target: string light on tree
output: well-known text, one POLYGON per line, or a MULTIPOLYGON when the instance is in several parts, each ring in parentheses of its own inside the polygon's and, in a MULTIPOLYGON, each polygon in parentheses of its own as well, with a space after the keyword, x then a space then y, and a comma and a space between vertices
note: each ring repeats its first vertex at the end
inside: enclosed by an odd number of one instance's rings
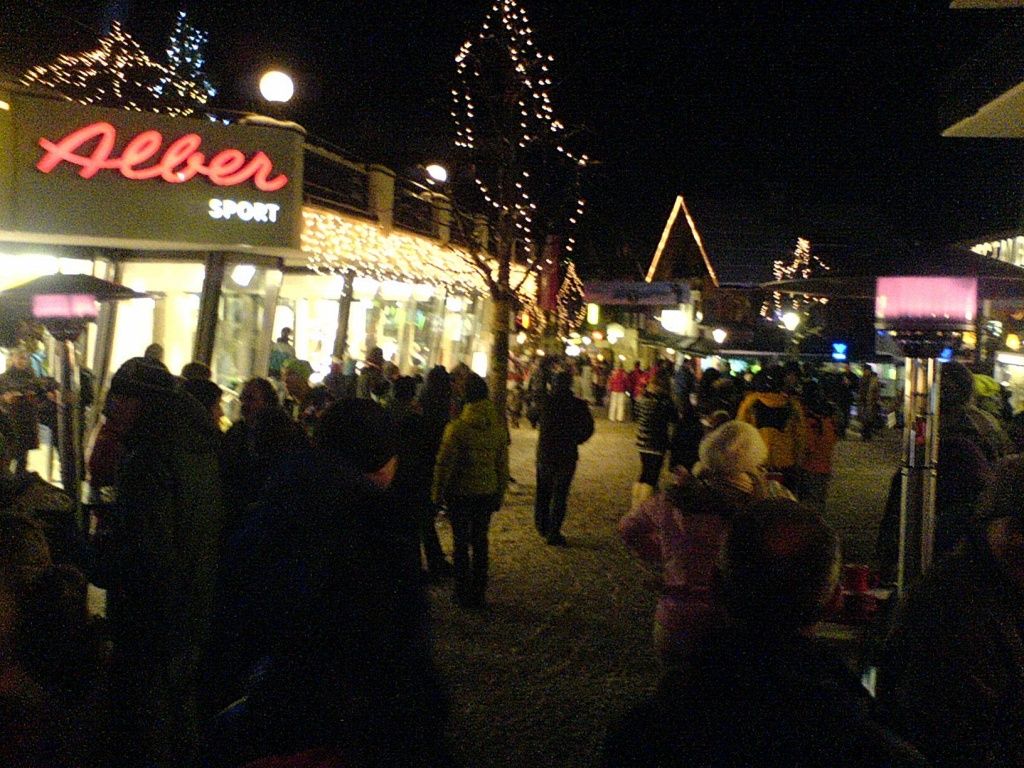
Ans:
POLYGON ((178 93, 176 83, 192 83, 204 93, 208 100, 216 95, 216 90, 206 77, 204 49, 208 41, 208 34, 194 26, 189 22, 185 11, 179 11, 174 28, 170 36, 166 53, 172 77, 167 78, 162 85, 174 91, 177 98, 187 98, 184 94, 178 93))
POLYGON ((568 260, 566 267, 565 274, 557 295, 558 333, 566 336, 581 329, 586 319, 587 307, 583 282, 578 276, 573 260, 568 260))
MULTIPOLYGON (((56 90, 66 97, 83 104, 97 104, 137 111, 155 111, 177 116, 189 115, 206 105, 211 95, 206 89, 207 83, 200 84, 150 57, 119 22, 113 22, 110 33, 100 38, 97 49, 74 55, 62 54, 51 64, 31 67, 21 76, 22 83, 28 86, 46 86, 56 90)), ((195 54, 189 47, 189 55, 195 54)))
MULTIPOLYGON (((776 281, 796 279, 809 279, 822 273, 830 271, 830 266, 812 252, 810 242, 804 238, 798 238, 792 259, 787 265, 781 260, 773 261, 773 276, 776 281)), ((827 303, 827 298, 807 295, 793 295, 784 299, 783 295, 778 291, 773 291, 771 298, 765 300, 761 308, 761 315, 775 322, 780 322, 785 314, 792 312, 801 315, 810 304, 818 303, 823 304, 827 303)))
POLYGON ((454 206, 485 216, 489 235, 486 258, 481 257, 482 246, 470 253, 487 286, 493 306, 491 331, 493 336, 490 371, 494 400, 500 411, 504 411, 505 377, 508 369, 507 326, 512 311, 522 306, 522 279, 511 280, 512 266, 524 269, 524 280, 547 266, 537 235, 559 235, 566 244, 565 253, 572 252, 575 242, 571 229, 579 222, 585 208, 578 190, 580 173, 589 164, 586 156, 572 148, 572 133, 556 115, 550 90, 553 82, 550 68, 555 57, 539 52, 526 12, 517 0, 500 0, 491 4, 477 32, 461 44, 455 57, 456 82, 450 90, 453 139, 464 175, 475 182, 463 185, 454 206))

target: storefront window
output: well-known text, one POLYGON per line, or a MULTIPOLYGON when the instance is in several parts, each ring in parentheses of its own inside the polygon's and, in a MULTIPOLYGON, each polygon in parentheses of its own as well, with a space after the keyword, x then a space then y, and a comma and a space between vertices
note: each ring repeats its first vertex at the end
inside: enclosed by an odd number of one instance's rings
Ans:
POLYGON ((231 392, 238 393, 245 381, 255 375, 265 374, 265 370, 260 370, 258 356, 264 341, 269 345, 269 332, 266 339, 262 338, 268 296, 276 296, 280 271, 246 263, 228 264, 224 275, 218 309, 218 318, 211 366, 214 381, 231 392))
POLYGON ((299 273, 287 273, 284 277, 276 310, 272 336, 276 341, 284 328, 292 328, 292 337, 297 357, 309 361, 314 370, 313 380, 317 381, 329 372, 337 332, 339 300, 343 289, 342 278, 299 273))
MULTIPOLYGON (((447 294, 444 288, 429 285, 377 280, 361 276, 353 281, 345 348, 346 358, 357 361, 365 360, 371 349, 380 346, 386 360, 396 365, 403 374, 424 373, 433 365, 442 364, 450 369, 462 361, 485 369, 490 336, 484 333, 487 301, 447 294)), ((297 356, 310 360, 318 376, 329 371, 338 323, 339 299, 343 290, 343 279, 302 273, 285 274, 274 325, 274 338, 285 326, 293 329, 297 356)))
POLYGON ((123 265, 122 283, 133 290, 150 294, 150 299, 121 302, 118 307, 112 347, 110 371, 116 371, 121 364, 132 357, 141 356, 150 343, 159 343, 164 349, 163 361, 172 373, 179 373, 183 366, 192 360, 205 267, 200 263, 142 262, 128 262, 123 265))

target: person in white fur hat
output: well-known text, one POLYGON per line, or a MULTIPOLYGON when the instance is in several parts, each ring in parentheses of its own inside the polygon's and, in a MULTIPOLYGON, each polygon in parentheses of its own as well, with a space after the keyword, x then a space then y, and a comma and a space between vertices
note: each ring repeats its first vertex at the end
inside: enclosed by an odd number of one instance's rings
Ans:
POLYGON ((619 532, 626 546, 647 564, 658 571, 660 594, 654 622, 654 644, 664 663, 671 668, 681 664, 697 641, 725 616, 712 589, 719 553, 728 533, 730 517, 754 503, 767 498, 794 498, 785 488, 767 476, 764 466, 768 456, 767 448, 756 428, 743 422, 729 421, 708 434, 700 444, 699 459, 691 475, 681 468, 677 473, 678 483, 643 503, 620 520, 619 532))

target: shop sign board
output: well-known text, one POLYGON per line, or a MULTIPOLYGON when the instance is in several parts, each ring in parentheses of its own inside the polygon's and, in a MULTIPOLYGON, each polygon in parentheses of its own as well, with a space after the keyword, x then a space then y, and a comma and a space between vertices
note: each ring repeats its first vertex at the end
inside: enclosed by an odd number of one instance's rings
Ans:
POLYGON ((154 113, 107 109, 31 96, 0 96, 9 108, 0 112, 0 229, 9 239, 21 234, 39 241, 72 242, 161 248, 262 250, 299 249, 302 220, 302 138, 296 131, 264 125, 225 125, 208 120, 179 118, 154 113))

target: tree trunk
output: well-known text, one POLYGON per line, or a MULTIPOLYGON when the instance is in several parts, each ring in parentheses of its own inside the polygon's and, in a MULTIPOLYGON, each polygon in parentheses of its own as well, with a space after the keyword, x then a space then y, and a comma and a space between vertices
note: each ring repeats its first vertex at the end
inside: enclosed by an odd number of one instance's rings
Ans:
POLYGON ((492 341, 488 380, 491 398, 500 414, 504 415, 506 407, 507 383, 509 364, 509 321, 512 305, 507 294, 501 297, 492 296, 492 309, 490 325, 492 341))

